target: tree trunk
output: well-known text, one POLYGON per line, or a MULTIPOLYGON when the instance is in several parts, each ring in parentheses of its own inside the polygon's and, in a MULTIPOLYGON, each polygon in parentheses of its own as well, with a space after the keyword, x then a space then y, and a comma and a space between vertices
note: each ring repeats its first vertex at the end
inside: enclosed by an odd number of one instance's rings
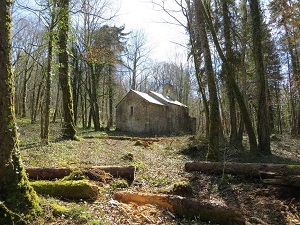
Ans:
POLYGON ((215 162, 203 162, 189 162, 185 163, 185 170, 190 171, 200 171, 204 173, 208 173, 213 174, 213 173, 218 174, 229 173, 227 174, 245 175, 255 177, 259 177, 264 172, 270 172, 275 173, 282 176, 287 175, 300 175, 300 165, 275 164, 252 163, 245 163, 215 162))
POLYGON ((256 73, 258 81, 257 85, 259 94, 258 107, 257 121, 258 137, 258 142, 259 152, 263 154, 271 154, 270 141, 269 113, 268 112, 266 79, 264 67, 264 62, 262 48, 262 38, 261 17, 261 13, 259 9, 259 0, 250 0, 250 9, 252 22, 253 53, 255 62, 256 73))
POLYGON ((196 75, 197 83, 198 83, 199 91, 202 97, 203 101, 204 108, 206 121, 206 137, 208 140, 209 134, 209 105, 204 88, 203 87, 204 85, 202 79, 203 75, 200 70, 201 58, 201 53, 200 49, 201 49, 199 37, 197 30, 195 29, 196 25, 193 26, 192 22, 193 22, 192 18, 192 14, 191 5, 188 5, 189 9, 188 8, 189 14, 189 15, 187 19, 187 27, 189 34, 189 36, 194 63, 196 75))
POLYGON ((111 128, 113 125, 113 103, 114 91, 113 74, 113 69, 111 65, 109 65, 108 72, 109 79, 108 82, 108 90, 109 106, 109 113, 108 124, 108 128, 111 128))
POLYGON ((36 81, 34 81, 33 89, 32 91, 30 105, 31 113, 30 111, 31 122, 32 124, 36 122, 36 118, 35 113, 36 110, 35 105, 35 100, 36 96, 35 91, 36 85, 36 81))
POLYGON ((27 114, 27 105, 28 87, 28 83, 33 71, 34 63, 32 63, 29 67, 30 60, 28 56, 25 63, 24 74, 23 83, 22 98, 22 102, 21 106, 22 114, 21 113, 22 118, 26 118, 27 114))
POLYGON ((91 70, 91 108, 92 118, 93 116, 94 127, 95 131, 100 131, 101 129, 100 118, 99 111, 98 94, 98 90, 99 80, 97 77, 96 72, 96 68, 95 70, 96 65, 91 64, 90 66, 91 70))
POLYGON ((231 66, 227 61, 226 57, 224 55, 220 45, 217 38, 216 34, 214 30, 213 25, 207 14, 204 14, 213 38, 213 40, 219 55, 224 64, 225 68, 225 70, 230 72, 226 72, 227 78, 228 83, 229 81, 229 88, 230 86, 233 90, 242 115, 245 126, 249 139, 250 151, 253 152, 257 152, 258 149, 257 146, 256 136, 254 131, 249 113, 245 103, 244 98, 233 76, 230 71, 232 71, 231 66))
POLYGON ((198 216, 203 221, 208 221, 213 223, 222 224, 245 224, 244 218, 238 210, 239 209, 234 209, 227 206, 221 202, 212 202, 200 201, 194 198, 189 198, 173 195, 159 194, 143 193, 139 192, 121 191, 117 191, 113 197, 114 199, 125 203, 134 202, 141 204, 157 204, 164 207, 168 210, 174 213, 179 216, 189 217, 193 218, 198 216))
POLYGON ((211 55, 207 36, 206 29, 205 19, 203 14, 204 12, 204 8, 203 4, 201 0, 196 0, 195 3, 196 15, 197 23, 199 28, 200 42, 203 53, 205 65, 205 71, 207 78, 209 94, 209 103, 210 107, 209 112, 209 143, 208 147, 207 160, 214 161, 219 161, 219 135, 220 127, 221 123, 220 122, 219 105, 216 86, 215 77, 212 65, 211 55))
MULTIPOLYGON (((37 83, 36 79, 34 82, 34 86, 32 96, 32 108, 31 123, 35 123, 36 121, 37 116, 38 112, 38 109, 42 107, 40 107, 41 103, 41 94, 43 86, 43 82, 41 81, 38 86, 37 91, 35 94, 36 86, 36 81, 37 83)), ((42 113, 42 110, 41 111, 42 113)))
MULTIPOLYGON (((74 106, 74 122, 76 126, 78 124, 79 104, 80 95, 81 87, 80 83, 81 79, 81 70, 79 69, 79 65, 78 52, 77 48, 74 46, 73 48, 72 46, 73 62, 72 64, 73 70, 72 89, 74 106)), ((83 116, 82 114, 82 118, 83 120, 83 116)))
POLYGON ((19 157, 19 150, 17 130, 14 106, 14 85, 11 60, 12 60, 11 31, 11 15, 10 13, 11 1, 7 0, 0 5, 0 72, 0 128, 1 126, 0 133, 0 224, 22 224, 29 223, 23 219, 29 219, 32 215, 36 215, 41 209, 39 205, 39 200, 36 194, 30 185, 26 176, 26 174, 19 157), (23 214, 25 218, 21 218, 20 214, 23 214))
POLYGON ((27 68, 25 68, 23 82, 23 86, 22 101, 22 118, 26 118, 26 111, 27 101, 26 103, 27 99, 27 81, 28 83, 27 74, 28 73, 27 68))
POLYGON ((59 43, 58 41, 59 47, 59 80, 61 87, 62 91, 64 116, 63 131, 63 136, 68 139, 76 139, 76 132, 74 120, 73 100, 71 88, 71 84, 69 71, 69 67, 67 47, 68 36, 69 26, 69 0, 60 0, 60 10, 59 33, 59 43))
POLYGON ((49 27, 48 54, 47 64, 46 81, 46 87, 42 109, 41 117, 41 138, 44 143, 48 144, 49 140, 50 124, 50 113, 51 95, 52 89, 51 91, 52 75, 52 67, 53 59, 52 61, 54 34, 54 19, 55 21, 54 15, 51 15, 51 23, 49 27))
POLYGON ((53 114, 52 123, 55 123, 56 121, 57 116, 59 111, 60 106, 59 102, 60 104, 59 98, 60 100, 59 96, 60 98, 60 88, 58 87, 56 95, 55 109, 53 114))
POLYGON ((234 74, 235 76, 235 70, 234 65, 232 48, 231 33, 231 23, 229 15, 228 2, 228 0, 223 0, 222 3, 223 18, 224 28, 225 48, 227 61, 231 66, 230 65, 230 70, 224 72, 229 73, 233 75, 226 75, 227 93, 229 102, 230 124, 230 143, 231 145, 235 145, 238 139, 237 136, 237 121, 236 117, 235 100, 234 92, 232 88, 231 84, 228 80, 228 76, 233 76, 235 80, 234 74))

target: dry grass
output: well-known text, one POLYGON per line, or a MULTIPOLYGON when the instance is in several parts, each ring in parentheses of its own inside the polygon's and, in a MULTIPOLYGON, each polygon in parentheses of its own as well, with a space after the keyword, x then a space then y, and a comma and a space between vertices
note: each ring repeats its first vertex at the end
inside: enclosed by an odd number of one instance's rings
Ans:
MULTIPOLYGON (((198 142, 192 142, 190 136, 170 137, 159 137, 152 141, 148 139, 133 140, 129 139, 119 140, 103 138, 108 133, 87 131, 79 131, 80 141, 64 141, 59 139, 59 124, 51 124, 51 142, 46 147, 39 142, 39 125, 24 121, 19 124, 20 128, 20 135, 21 155, 25 166, 77 166, 100 165, 134 165, 136 169, 136 176, 134 182, 127 188, 139 191, 172 193, 173 184, 180 183, 189 184, 192 188, 194 197, 201 199, 222 201, 228 205, 238 208, 246 217, 249 224, 300 224, 300 201, 299 190, 284 187, 265 185, 256 179, 239 176, 224 175, 217 176, 207 175, 200 173, 186 173, 183 168, 186 161, 193 160, 204 160, 206 152, 205 145, 198 142)), ((62 201, 58 199, 43 198, 45 212, 45 216, 34 221, 33 224, 159 224, 204 224, 197 218, 177 218, 173 214, 158 206, 152 205, 122 204, 111 199, 113 192, 119 185, 106 183, 97 183, 101 189, 101 197, 93 202, 80 202, 62 201), (52 204, 65 207, 65 211, 63 210, 53 213, 52 204)), ((250 155, 247 151, 243 151, 224 146, 221 152, 223 158, 227 161, 258 162, 289 163, 300 163, 300 141, 285 136, 280 140, 272 142, 273 155, 258 158, 250 155)), ((113 131, 110 135, 120 135, 113 131)))

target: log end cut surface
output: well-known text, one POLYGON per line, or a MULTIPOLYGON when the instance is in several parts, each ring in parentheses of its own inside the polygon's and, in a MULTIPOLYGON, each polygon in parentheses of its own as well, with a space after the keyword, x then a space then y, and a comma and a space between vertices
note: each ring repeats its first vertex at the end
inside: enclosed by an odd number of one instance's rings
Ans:
POLYGON ((205 221, 209 221, 215 223, 227 225, 231 224, 245 224, 245 220, 242 215, 237 209, 233 209, 220 202, 207 202, 192 198, 188 198, 174 195, 158 194, 145 193, 139 192, 123 191, 119 191, 114 194, 113 198, 118 201, 126 203, 133 202, 140 204, 157 204, 162 206, 179 216, 193 217, 200 217, 201 220, 205 221))

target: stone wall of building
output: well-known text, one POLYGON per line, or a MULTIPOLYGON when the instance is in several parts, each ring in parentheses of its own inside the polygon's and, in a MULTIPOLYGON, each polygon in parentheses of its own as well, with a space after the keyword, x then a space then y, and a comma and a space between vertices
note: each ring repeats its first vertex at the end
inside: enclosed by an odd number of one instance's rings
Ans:
POLYGON ((169 133, 168 116, 167 117, 168 111, 168 107, 161 105, 150 103, 133 92, 129 92, 123 100, 118 104, 116 114, 117 115, 116 120, 116 125, 119 130, 126 131, 141 133, 152 133, 156 134, 169 133))
POLYGON ((170 116, 172 127, 172 133, 177 134, 190 133, 195 133, 195 120, 189 116, 188 109, 187 107, 169 104, 170 112, 170 116))

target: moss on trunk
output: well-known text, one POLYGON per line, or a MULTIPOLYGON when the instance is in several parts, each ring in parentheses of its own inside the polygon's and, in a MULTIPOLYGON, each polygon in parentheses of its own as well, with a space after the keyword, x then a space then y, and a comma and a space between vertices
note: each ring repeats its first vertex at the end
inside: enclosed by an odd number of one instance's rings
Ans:
POLYGON ((30 219, 41 211, 39 204, 39 199, 30 185, 23 167, 20 160, 19 153, 19 148, 17 134, 17 130, 14 107, 14 88, 11 59, 12 58, 11 43, 11 17, 10 13, 11 1, 7 0, 0 4, 0 81, 0 149, 0 224, 28 224, 30 219))
POLYGON ((59 61, 59 81, 62 90, 64 117, 63 134, 65 138, 78 140, 77 139, 75 126, 74 119, 73 100, 71 88, 71 84, 69 72, 69 67, 67 47, 68 36, 69 26, 69 0, 62 0, 59 5, 60 12, 59 31, 59 39, 58 43, 59 51, 58 57, 59 61))
POLYGON ((200 42, 203 54, 205 66, 205 72, 207 79, 207 83, 209 94, 209 122, 209 135, 208 139, 209 141, 208 150, 206 158, 210 161, 219 161, 219 138, 221 123, 220 124, 219 104, 218 100, 216 83, 215 76, 212 64, 211 54, 208 41, 206 29, 205 19, 204 15, 205 11, 202 1, 195 1, 196 18, 199 29, 199 34, 200 42))
POLYGON ((28 220, 29 221, 41 213, 40 200, 33 189, 30 185, 23 167, 19 167, 11 168, 8 167, 6 171, 8 172, 5 188, 1 189, 0 200, 1 198, 0 211, 0 224, 28 224, 28 220))

